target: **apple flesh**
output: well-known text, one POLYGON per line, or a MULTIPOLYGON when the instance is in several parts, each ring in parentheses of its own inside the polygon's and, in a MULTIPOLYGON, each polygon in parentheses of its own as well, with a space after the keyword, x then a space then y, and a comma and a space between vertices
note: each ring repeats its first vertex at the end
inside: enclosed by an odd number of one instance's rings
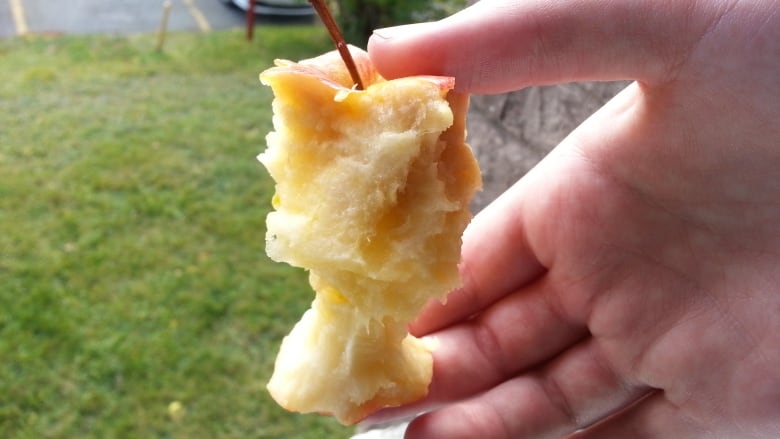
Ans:
POLYGON ((364 50, 350 47, 366 89, 353 90, 352 79, 336 51, 302 62, 279 61, 259 78, 274 91, 274 131, 267 136, 268 149, 258 157, 275 181, 274 210, 267 217, 266 251, 272 259, 308 270, 311 284, 316 294, 311 308, 283 341, 268 388, 275 401, 290 411, 331 414, 344 424, 353 424, 380 407, 407 404, 425 396, 432 376, 432 347, 408 334, 407 325, 430 299, 443 299, 447 292, 459 286, 458 268, 462 232, 470 219, 469 202, 481 185, 478 165, 465 139, 465 118, 469 96, 452 92, 454 78, 423 76, 386 80, 377 73, 364 50))

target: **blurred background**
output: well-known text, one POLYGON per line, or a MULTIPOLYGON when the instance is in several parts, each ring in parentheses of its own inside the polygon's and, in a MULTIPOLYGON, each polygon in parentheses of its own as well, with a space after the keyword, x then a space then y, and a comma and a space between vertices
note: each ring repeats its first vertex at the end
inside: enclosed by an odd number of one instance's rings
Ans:
MULTIPOLYGON (((267 260, 264 251, 265 219, 274 186, 255 158, 265 147, 264 135, 271 130, 271 93, 256 77, 277 58, 304 59, 332 49, 332 43, 305 0, 257 1, 251 42, 247 37, 247 0, 172 0, 167 13, 160 0, 76 0, 65 2, 34 0, 0 0, 0 438, 347 438, 354 432, 325 417, 287 414, 268 397, 265 387, 279 344, 313 299, 304 272, 267 260)), ((619 84, 579 84, 529 89, 505 95, 475 97, 469 117, 470 138, 484 168, 486 188, 474 205, 477 210, 518 178, 570 130, 623 85, 619 84)), ((340 0, 329 2, 348 40, 362 47, 373 28, 436 19, 463 7, 465 2, 438 0, 340 0)))
MULTIPOLYGON (((264 253, 264 218, 271 205, 272 183, 254 157, 265 148, 264 135, 271 130, 271 93, 256 77, 277 58, 300 59, 331 50, 332 44, 306 2, 260 1, 253 41, 246 41, 242 6, 214 0, 172 0, 164 46, 158 47, 164 8, 161 0, 66 1, 0 0, 0 331, 0 438, 119 438, 156 437, 187 438, 344 438, 353 432, 324 417, 287 414, 268 397, 265 388, 279 344, 313 298, 303 272, 268 260, 264 253)), ((342 23, 407 21, 419 10, 432 19, 427 2, 346 1, 331 5, 342 23)), ((351 24, 356 29, 368 29, 367 24, 351 24)))

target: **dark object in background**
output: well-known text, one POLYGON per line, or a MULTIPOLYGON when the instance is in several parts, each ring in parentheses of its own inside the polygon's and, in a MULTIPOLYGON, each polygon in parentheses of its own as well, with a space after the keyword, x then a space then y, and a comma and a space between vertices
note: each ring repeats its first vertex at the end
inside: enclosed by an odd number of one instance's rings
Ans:
MULTIPOLYGON (((255 14, 262 15, 287 16, 293 17, 314 16, 315 12, 307 0, 255 0, 254 10, 255 14)), ((233 5, 244 11, 249 10, 249 0, 220 0, 224 3, 233 5)))

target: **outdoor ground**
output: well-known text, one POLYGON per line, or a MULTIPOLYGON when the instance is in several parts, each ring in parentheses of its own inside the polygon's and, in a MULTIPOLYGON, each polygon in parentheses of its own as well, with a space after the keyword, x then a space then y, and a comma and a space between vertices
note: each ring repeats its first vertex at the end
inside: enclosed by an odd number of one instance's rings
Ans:
MULTIPOLYGON (((162 53, 155 52, 156 36, 32 36, 0 40, 0 400, 0 438, 346 438, 353 432, 324 417, 287 414, 268 398, 265 387, 279 343, 312 300, 304 273, 270 261, 264 255, 264 222, 273 186, 255 157, 266 146, 263 137, 271 129, 271 92, 257 82, 257 74, 278 57, 301 59, 331 49, 331 44, 319 26, 259 26, 254 43, 247 43, 241 30, 171 34, 162 53)), ((478 210, 528 170, 567 133, 626 84, 574 84, 528 89, 505 95, 474 98, 469 115, 469 137, 482 166, 486 188, 474 204, 478 210)))
POLYGON ((256 77, 275 57, 302 58, 331 49, 326 34, 318 27, 265 27, 259 29, 254 43, 246 43, 241 31, 171 34, 163 53, 155 52, 153 35, 124 37, 99 36, 29 37, 0 40, 0 355, 0 438, 344 438, 352 432, 323 417, 287 414, 269 399, 265 387, 279 343, 312 299, 304 274, 264 257, 264 221, 272 191, 271 181, 254 157, 265 148, 264 136, 270 129, 271 93, 256 77))
MULTIPOLYGON (((71 0, 65 1, 35 0, 0 0, 0 38, 19 35, 87 34, 96 33, 119 34, 136 34, 157 31, 162 21, 164 0, 71 0)), ((241 28, 245 21, 245 14, 236 8, 226 6, 221 0, 167 0, 170 5, 167 26, 170 31, 193 31, 206 32, 217 29, 241 28)), ((262 21, 258 16, 258 22, 262 21)))

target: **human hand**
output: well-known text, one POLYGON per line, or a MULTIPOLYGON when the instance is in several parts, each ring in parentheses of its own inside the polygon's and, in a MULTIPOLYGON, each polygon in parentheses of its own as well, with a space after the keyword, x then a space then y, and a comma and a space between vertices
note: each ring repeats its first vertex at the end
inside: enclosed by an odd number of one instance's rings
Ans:
POLYGON ((662 2, 503 0, 484 0, 465 11, 439 22, 378 31, 369 42, 369 53, 382 74, 389 78, 422 73, 455 76, 457 89, 466 92, 503 92, 526 86, 584 80, 635 79, 633 83, 567 137, 546 159, 474 219, 464 236, 462 268, 463 288, 450 294, 446 304, 431 304, 411 328, 414 334, 435 337, 434 376, 428 397, 414 405, 380 411, 374 420, 428 411, 410 424, 406 438, 705 438, 780 437, 780 4, 772 1, 734 2, 662 2))

